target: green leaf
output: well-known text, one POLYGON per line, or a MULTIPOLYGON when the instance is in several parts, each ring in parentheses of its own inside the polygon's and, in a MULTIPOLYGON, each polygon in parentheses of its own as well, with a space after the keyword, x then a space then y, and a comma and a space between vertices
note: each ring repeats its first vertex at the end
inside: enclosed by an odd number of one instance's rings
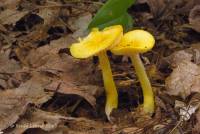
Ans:
POLYGON ((121 24, 125 30, 126 31, 130 30, 132 28, 133 24, 133 20, 131 16, 127 13, 122 14, 124 15, 119 16, 119 17, 105 23, 101 24, 97 26, 99 29, 102 29, 109 26, 114 25, 121 24))
POLYGON ((120 24, 126 27, 123 28, 125 28, 130 27, 130 23, 132 23, 132 19, 130 15, 128 15, 127 10, 134 2, 136 0, 108 0, 104 5, 97 13, 91 22, 88 27, 88 29, 90 29, 94 27, 99 27, 101 29, 108 26, 115 24, 120 24), (123 20, 124 19, 126 20, 123 20))

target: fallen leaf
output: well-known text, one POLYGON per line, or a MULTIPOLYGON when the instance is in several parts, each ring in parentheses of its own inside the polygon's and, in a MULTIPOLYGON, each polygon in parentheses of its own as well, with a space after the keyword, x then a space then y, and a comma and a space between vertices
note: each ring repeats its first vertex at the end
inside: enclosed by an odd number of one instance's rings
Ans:
POLYGON ((0 131, 5 129, 12 125, 19 119, 21 115, 23 115, 26 110, 27 106, 28 106, 28 102, 24 100, 23 96, 19 96, 17 93, 12 90, 8 90, 4 91, 1 91, 0 94, 0 131))
POLYGON ((173 67, 174 65, 173 71, 170 76, 166 79, 166 85, 167 93, 171 95, 180 96, 185 99, 188 96, 193 92, 200 92, 200 67, 195 64, 191 62, 191 59, 192 55, 187 53, 184 51, 181 51, 174 53, 172 57, 172 61, 173 67))
POLYGON ((14 24, 20 19, 28 13, 28 11, 19 11, 15 9, 7 9, 1 12, 0 13, 0 23, 4 25, 7 24, 7 25, 14 24))
POLYGON ((75 59, 72 57, 66 54, 60 55, 58 53, 60 49, 65 48, 70 42, 68 41, 74 41, 69 37, 65 37, 53 42, 48 46, 41 47, 35 50, 31 50, 30 54, 28 55, 26 59, 29 64, 30 64, 32 68, 36 68, 37 71, 41 72, 45 72, 53 74, 57 77, 52 84, 45 88, 52 91, 56 91, 60 93, 67 94, 73 94, 78 95, 84 98, 85 99, 93 106, 97 103, 95 97, 99 95, 103 92, 103 88, 98 85, 99 82, 101 82, 100 76, 100 72, 96 70, 95 65, 89 60, 81 60, 75 59))
POLYGON ((14 10, 17 6, 21 1, 22 0, 1 0, 0 2, 0 6, 4 7, 8 9, 13 9, 14 7, 14 10))
POLYGON ((177 67, 178 66, 180 62, 189 61, 193 60, 192 59, 192 54, 190 54, 184 51, 179 51, 172 54, 172 55, 168 57, 169 62, 173 67, 177 67))
POLYGON ((196 114, 196 119, 197 121, 192 130, 192 132, 198 134, 196 133, 200 133, 200 110, 198 110, 198 112, 196 114))
MULTIPOLYGON (((50 8, 41 8, 39 11, 39 13, 37 15, 41 17, 41 19, 42 17, 44 21, 43 25, 46 26, 47 26, 53 23, 53 21, 56 21, 56 17, 58 17, 60 9, 61 8, 52 8, 54 9, 50 8)), ((44 6, 51 6, 47 4, 47 5, 44 6)))
POLYGON ((91 60, 82 60, 76 59, 66 54, 61 55, 63 56, 56 55, 52 55, 47 58, 46 56, 46 63, 41 66, 37 68, 38 71, 51 72, 49 73, 58 74, 56 75, 68 82, 75 83, 80 83, 76 85, 81 85, 81 83, 85 85, 90 84, 100 84, 97 82, 101 82, 101 78, 100 70, 97 70, 97 66, 93 64, 91 60))
POLYGON ((37 73, 35 73, 31 79, 26 82, 22 84, 18 88, 10 90, 10 89, 3 91, 1 91, 0 96, 0 130, 6 129, 7 128, 17 121, 19 118, 25 111, 27 107, 27 105, 31 103, 32 104, 39 105, 45 102, 50 99, 53 94, 44 91, 44 87, 50 84, 50 80, 46 77, 37 73))
POLYGON ((47 87, 45 88, 49 91, 57 92, 65 94, 71 94, 78 95, 82 97, 86 100, 94 107, 96 104, 96 100, 95 96, 99 96, 103 91, 101 87, 93 85, 79 85, 78 86, 79 82, 73 83, 74 82, 62 81, 56 81, 54 82, 50 85, 47 87))
POLYGON ((200 1, 198 0, 191 0, 189 1, 185 0, 181 0, 181 4, 183 4, 183 7, 178 9, 180 13, 184 14, 188 14, 191 10, 191 9, 195 8, 193 7, 200 4, 200 1))
POLYGON ((35 108, 29 108, 19 121, 14 125, 15 129, 12 132, 12 133, 21 134, 28 129, 33 128, 40 128, 48 132, 57 128, 59 124, 60 123, 64 121, 67 117, 62 116, 56 113, 49 112, 43 111, 39 109, 35 108))
POLYGON ((0 72, 2 73, 6 73, 10 74, 14 73, 22 68, 20 66, 19 64, 19 62, 18 64, 15 60, 11 59, 9 59, 9 51, 5 52, 0 52, 0 72))
POLYGON ((187 51, 187 52, 193 55, 192 60, 193 60, 195 64, 199 65, 200 63, 200 43, 195 43, 197 44, 192 44, 190 48, 185 50, 187 51))
MULTIPOLYGON (((60 66, 59 65, 54 63, 56 62, 55 59, 59 60, 59 56, 58 53, 60 49, 63 49, 67 47, 72 43, 76 41, 70 36, 66 36, 57 40, 51 41, 50 45, 46 45, 42 47, 36 49, 32 49, 26 57, 24 57, 20 58, 24 60, 33 68, 37 68, 46 64, 50 64, 56 66, 60 66), (52 62, 54 59, 55 62, 53 63, 51 64, 51 60, 52 62)), ((66 63, 67 65, 67 62, 66 63)))
POLYGON ((103 124, 102 122, 99 122, 92 120, 84 118, 72 118, 70 119, 70 118, 65 121, 68 123, 69 132, 72 132, 72 134, 91 134, 95 133, 99 134, 104 133, 105 128, 107 128, 111 127, 111 125, 107 123, 103 124), (78 126, 80 127, 77 127, 78 126))
POLYGON ((104 123, 99 121, 96 121, 81 117, 79 118, 69 117, 65 117, 55 113, 46 112, 39 109, 33 108, 32 109, 28 109, 25 115, 21 117, 23 118, 20 120, 14 125, 16 127, 9 133, 22 133, 29 129, 30 128, 35 128, 31 130, 33 131, 31 132, 44 132, 41 134, 65 134, 66 132, 72 134, 91 134, 95 133, 100 134, 104 133, 105 131, 106 130, 110 132, 112 131, 112 125, 108 123, 104 123), (41 130, 46 130, 44 131, 39 131, 36 129, 41 128, 41 130), (76 127, 79 126, 78 128, 76 127))
MULTIPOLYGON (((199 110, 198 110, 195 115, 196 119, 196 121, 194 127, 192 128, 192 132, 195 133, 200 133, 200 110, 199 110)), ((200 94, 196 94, 193 96, 192 97, 190 101, 190 105, 197 107, 199 109, 200 105, 200 94)))
POLYGON ((87 31, 88 26, 92 19, 92 14, 90 13, 83 13, 85 14, 81 14, 78 18, 76 17, 72 17, 74 18, 69 19, 69 21, 67 22, 71 30, 75 31, 74 32, 72 36, 75 38, 76 38, 80 37, 85 36, 85 35, 87 31))
POLYGON ((52 79, 51 78, 41 74, 42 73, 38 73, 36 72, 32 74, 32 78, 26 82, 22 84, 16 89, 15 88, 15 93, 16 91, 18 95, 20 95, 25 96, 27 101, 34 104, 39 105, 45 102, 50 99, 53 94, 48 92, 45 92, 44 89, 47 85, 51 84, 52 79))
POLYGON ((1 24, 0 25, 0 31, 5 32, 8 30, 1 24))
POLYGON ((166 6, 166 0, 139 0, 136 2, 141 3, 147 3, 149 6, 154 17, 158 15, 163 11, 166 6))
POLYGON ((189 22, 191 26, 195 31, 200 32, 200 5, 196 5, 190 12, 189 17, 189 22))
POLYGON ((175 109, 179 109, 176 111, 179 111, 180 120, 183 121, 188 121, 191 117, 191 115, 193 115, 199 107, 200 106, 186 105, 184 102, 176 100, 175 103, 175 109))

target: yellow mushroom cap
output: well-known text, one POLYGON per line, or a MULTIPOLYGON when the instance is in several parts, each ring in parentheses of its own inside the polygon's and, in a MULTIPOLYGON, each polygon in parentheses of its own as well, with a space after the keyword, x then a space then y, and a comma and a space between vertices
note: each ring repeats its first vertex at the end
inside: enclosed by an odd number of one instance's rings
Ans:
POLYGON ((71 45, 70 50, 71 53, 73 57, 78 58, 87 58, 91 56, 95 55, 101 51, 106 50, 111 48, 120 42, 121 39, 123 35, 123 29, 121 25, 114 25, 116 26, 111 26, 106 28, 101 31, 100 31, 96 28, 94 28, 88 36, 83 39, 82 40, 81 38, 79 43, 75 43, 71 45))
POLYGON ((134 30, 124 34, 124 35, 120 43, 111 49, 112 52, 117 55, 130 55, 134 53, 143 53, 148 51, 152 49, 155 43, 155 39, 154 38, 149 32, 142 30, 134 30))

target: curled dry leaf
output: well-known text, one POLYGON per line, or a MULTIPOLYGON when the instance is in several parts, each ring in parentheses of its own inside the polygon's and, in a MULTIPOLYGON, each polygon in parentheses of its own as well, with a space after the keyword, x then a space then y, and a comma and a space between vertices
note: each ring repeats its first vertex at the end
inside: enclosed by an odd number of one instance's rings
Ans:
POLYGON ((174 53, 171 58, 172 58, 172 62, 174 66, 173 72, 171 74, 166 80, 166 85, 167 93, 171 95, 180 96, 183 98, 185 98, 191 94, 192 92, 196 92, 200 93, 200 67, 195 64, 191 62, 191 59, 192 55, 187 53, 184 51, 181 51, 174 53))
POLYGON ((189 22, 191 26, 195 31, 200 32, 200 5, 196 5, 190 12, 189 17, 189 22))
POLYGON ((80 85, 76 85, 76 83, 71 83, 67 81, 56 81, 52 83, 52 84, 45 88, 47 89, 47 90, 55 92, 57 91, 57 92, 65 94, 74 94, 82 97, 86 100, 94 107, 96 105, 96 101, 95 96, 99 96, 99 94, 101 94, 103 92, 101 87, 93 85, 86 85, 82 86, 80 85))
POLYGON ((27 61, 31 66, 31 67, 36 68, 37 71, 50 73, 56 76, 58 78, 55 78, 53 83, 45 88, 48 90, 54 91, 58 90, 58 92, 65 94, 73 94, 78 95, 84 98, 93 106, 97 103, 96 102, 95 96, 97 96, 102 93, 102 87, 98 86, 97 84, 100 80, 100 72, 94 73, 95 67, 91 61, 85 60, 84 61, 75 59, 72 57, 66 54, 59 55, 58 53, 60 49, 65 48, 67 44, 74 41, 69 37, 64 37, 66 38, 61 38, 55 41, 51 41, 53 42, 48 46, 41 47, 35 50, 32 50, 26 59, 27 61))
POLYGON ((61 57, 57 57, 55 56, 50 59, 46 64, 38 68, 41 71, 50 72, 56 74, 57 76, 59 75, 59 80, 53 82, 53 84, 46 88, 54 92, 56 90, 61 93, 68 94, 75 94, 80 96, 84 98, 93 106, 97 103, 96 102, 95 96, 97 96, 102 93, 102 87, 98 86, 97 87, 98 80, 99 82, 100 77, 99 73, 92 73, 95 68, 92 63, 91 61, 86 61, 76 60, 70 56, 68 55, 64 55, 61 57), (62 72, 60 74, 57 72, 62 72))
POLYGON ((57 90, 57 92, 65 94, 75 94, 80 96, 87 100, 93 107, 96 103, 95 95, 96 96, 97 96, 103 92, 101 87, 97 85, 98 81, 99 81, 100 77, 99 73, 93 73, 94 67, 91 61, 84 61, 76 60, 70 56, 66 55, 61 56, 63 57, 58 57, 54 56, 51 60, 44 65, 38 68, 41 71, 50 72, 59 76, 59 80, 54 80, 54 81, 50 86, 46 87, 48 90, 55 91, 57 90), (63 72, 61 73, 58 72, 63 72))

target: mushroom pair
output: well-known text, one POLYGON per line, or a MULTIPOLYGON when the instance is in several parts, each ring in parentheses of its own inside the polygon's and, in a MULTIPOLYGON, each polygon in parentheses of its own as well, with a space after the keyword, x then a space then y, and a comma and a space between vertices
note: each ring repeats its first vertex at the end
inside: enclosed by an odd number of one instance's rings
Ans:
POLYGON ((73 57, 78 58, 87 58, 95 55, 98 56, 101 70, 102 70, 103 79, 106 93, 106 101, 105 112, 108 118, 113 109, 118 107, 118 95, 116 87, 114 82, 110 65, 106 52, 107 50, 111 50, 111 52, 117 55, 125 55, 130 56, 131 59, 135 68, 136 74, 138 77, 142 87, 144 100, 143 108, 146 113, 154 113, 154 97, 151 85, 146 73, 145 69, 139 56, 139 54, 147 51, 151 49, 154 45, 155 41, 153 36, 149 33, 143 30, 134 30, 127 33, 123 34, 123 29, 121 25, 114 25, 116 26, 111 26, 104 29, 100 31, 95 27, 86 38, 80 39, 80 43, 75 43, 70 47, 70 51, 73 57))

